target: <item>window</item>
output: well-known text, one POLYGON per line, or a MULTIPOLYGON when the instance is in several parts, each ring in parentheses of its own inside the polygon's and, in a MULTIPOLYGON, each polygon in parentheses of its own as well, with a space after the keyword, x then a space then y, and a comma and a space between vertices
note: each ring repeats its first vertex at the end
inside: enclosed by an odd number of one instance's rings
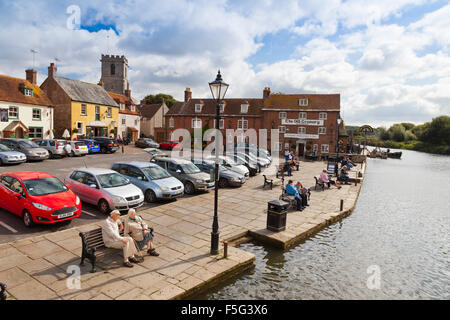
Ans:
POLYGON ((10 108, 9 106, 9 115, 8 113, 9 118, 15 118, 15 119, 19 118, 19 111, 18 107, 11 106, 10 108))
POLYGON ((314 144, 313 147, 313 152, 317 152, 318 150, 318 144, 314 144))
POLYGON ((321 147, 321 153, 328 153, 329 151, 329 145, 327 144, 322 144, 321 147))
POLYGON ((286 119, 286 112, 279 112, 279 119, 286 119))
POLYGON ((126 124, 126 120, 124 117, 122 120, 122 125, 125 125, 126 124))
POLYGON ((307 113, 305 112, 300 112, 299 115, 299 119, 307 119, 307 113))
POLYGON ((220 113, 223 113, 224 112, 225 104, 223 103, 221 104, 220 105, 220 113))
POLYGON ((326 128, 324 127, 319 127, 318 129, 318 133, 321 134, 326 134, 326 128))
POLYGON ((81 114, 82 116, 86 116, 86 105, 85 104, 81 104, 81 114))
POLYGON ((248 120, 238 120, 238 122, 237 129, 241 129, 246 130, 248 129, 248 120))
POLYGON ((135 112, 135 106, 133 105, 131 105, 131 111, 134 112, 135 112))
POLYGON ((308 99, 299 99, 299 106, 308 106, 308 99))
POLYGON ((248 111, 248 106, 250 105, 246 104, 241 104, 241 113, 247 113, 248 111))
POLYGON ((39 120, 40 122, 41 118, 41 109, 33 108, 32 113, 32 120, 39 120))
POLYGON ((138 121, 140 120, 136 119, 135 120, 135 126, 139 125, 138 124, 138 121))
POLYGON ((203 120, 199 119, 195 118, 197 119, 192 119, 192 128, 197 129, 202 127, 202 121, 203 120))
POLYGON ((95 106, 95 120, 98 121, 100 120, 100 108, 99 106, 95 106))
POLYGON ((110 107, 108 107, 107 112, 107 117, 110 118, 112 117, 112 108, 110 107))
POLYGON ((298 127, 298 133, 301 134, 305 134, 306 132, 306 128, 304 127, 298 127))
POLYGON ((319 119, 321 119, 326 120, 327 118, 327 113, 326 112, 323 112, 319 113, 319 119))
POLYGON ((24 95, 29 97, 33 97, 33 90, 29 88, 24 88, 24 95))
POLYGON ((121 111, 125 110, 125 105, 121 103, 120 106, 120 110, 123 110, 121 111))
POLYGON ((174 119, 171 117, 169 120, 169 127, 172 128, 174 127, 174 119))
POLYGON ((284 126, 279 126, 278 129, 279 129, 279 133, 286 133, 286 127, 284 126))
POLYGON ((78 135, 83 135, 84 131, 84 123, 82 122, 77 122, 78 135))
POLYGON ((115 65, 113 64, 111 64, 111 75, 115 75, 115 65))
POLYGON ((29 127, 29 137, 32 138, 42 138, 43 136, 43 128, 41 127, 29 127))
MULTIPOLYGON (((219 129, 224 129, 224 119, 219 119, 219 129)), ((216 127, 216 122, 217 121, 213 120, 214 126, 215 129, 216 127)))
POLYGON ((195 111, 196 113, 200 113, 202 110, 202 105, 200 104, 195 104, 195 111))

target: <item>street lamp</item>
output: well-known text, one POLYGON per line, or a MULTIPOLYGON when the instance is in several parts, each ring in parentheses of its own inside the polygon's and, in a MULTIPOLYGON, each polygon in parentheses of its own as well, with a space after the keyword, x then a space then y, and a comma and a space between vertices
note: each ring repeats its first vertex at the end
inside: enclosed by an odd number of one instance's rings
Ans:
POLYGON ((219 70, 215 81, 209 83, 209 85, 213 98, 216 102, 216 109, 215 124, 216 122, 215 151, 216 156, 215 159, 215 171, 214 175, 215 183, 214 210, 214 215, 212 227, 211 238, 211 254, 214 255, 218 254, 219 243, 218 218, 218 192, 219 170, 219 145, 220 111, 220 103, 225 95, 229 85, 223 82, 222 77, 219 70))

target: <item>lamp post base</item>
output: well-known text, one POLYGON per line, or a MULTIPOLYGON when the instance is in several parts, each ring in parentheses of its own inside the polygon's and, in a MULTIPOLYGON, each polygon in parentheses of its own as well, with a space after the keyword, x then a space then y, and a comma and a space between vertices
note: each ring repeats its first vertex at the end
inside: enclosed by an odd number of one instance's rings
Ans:
POLYGON ((219 252, 219 232, 211 232, 211 255, 217 255, 219 252))

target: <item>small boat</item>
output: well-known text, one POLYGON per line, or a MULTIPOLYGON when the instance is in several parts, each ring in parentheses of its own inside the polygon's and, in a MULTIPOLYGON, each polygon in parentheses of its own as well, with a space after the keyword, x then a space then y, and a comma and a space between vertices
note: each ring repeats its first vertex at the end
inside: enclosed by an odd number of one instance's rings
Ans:
POLYGON ((387 155, 389 158, 393 158, 400 159, 402 154, 402 152, 388 152, 387 155))

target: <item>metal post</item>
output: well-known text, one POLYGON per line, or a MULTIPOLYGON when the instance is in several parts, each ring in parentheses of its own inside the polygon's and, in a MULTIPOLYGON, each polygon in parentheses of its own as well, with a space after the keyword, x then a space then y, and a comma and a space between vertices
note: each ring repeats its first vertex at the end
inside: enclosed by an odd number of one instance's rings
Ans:
POLYGON ((218 100, 216 107, 216 114, 215 118, 216 124, 215 150, 216 155, 215 172, 214 176, 215 182, 214 208, 214 215, 212 227, 211 238, 211 254, 214 255, 218 254, 219 242, 219 234, 218 227, 219 229, 218 220, 218 192, 219 170, 219 137, 218 130, 219 132, 220 106, 220 100, 218 100))
POLYGON ((227 258, 228 254, 228 242, 226 241, 224 241, 224 258, 227 258))
POLYGON ((343 207, 344 201, 342 198, 340 201, 340 211, 343 211, 343 207))

